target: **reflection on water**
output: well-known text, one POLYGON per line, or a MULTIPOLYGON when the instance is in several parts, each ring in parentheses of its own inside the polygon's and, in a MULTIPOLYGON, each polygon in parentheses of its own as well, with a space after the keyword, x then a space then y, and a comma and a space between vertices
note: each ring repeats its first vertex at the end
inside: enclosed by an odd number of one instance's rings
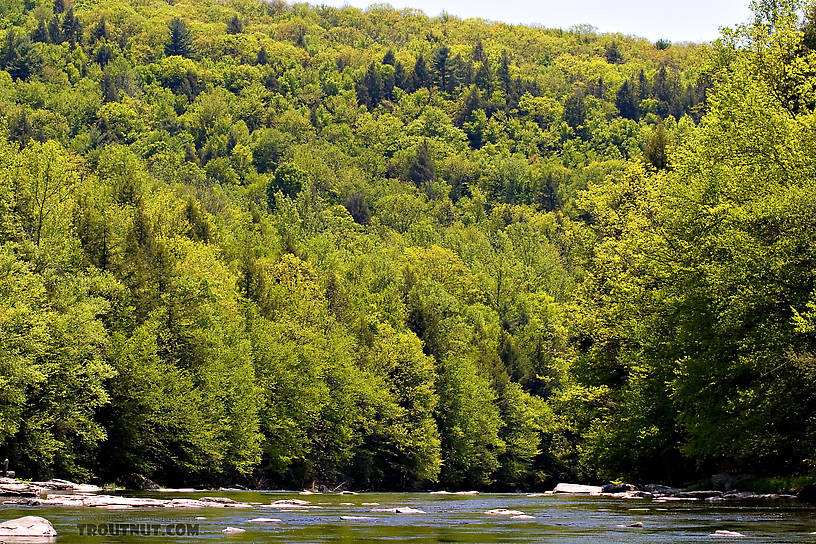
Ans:
MULTIPOLYGON (((217 494, 243 502, 271 503, 276 500, 290 498, 306 499, 320 508, 302 509, 280 509, 257 506, 249 510, 208 508, 191 510, 181 509, 102 510, 90 509, 0 507, 0 520, 35 514, 49 519, 58 531, 57 544, 117 542, 125 543, 165 541, 179 544, 197 542, 341 543, 380 542, 442 543, 615 542, 721 542, 734 540, 709 536, 717 530, 735 531, 746 535, 738 541, 778 543, 816 542, 816 511, 799 505, 748 505, 692 503, 666 503, 569 496, 537 497, 515 494, 485 494, 477 496, 381 493, 300 496, 296 493, 270 492, 198 492, 172 494, 172 497, 198 498, 217 494), (104 523, 160 525, 199 524, 199 534, 178 536, 150 535, 96 536, 80 535, 80 528, 104 523), (514 519, 510 516, 486 515, 486 510, 501 509, 520 510, 535 519, 514 519), (420 514, 398 514, 373 511, 378 508, 410 508, 425 511, 420 514), (254 518, 279 518, 280 523, 251 523, 254 518), (222 534, 226 527, 245 529, 243 533, 222 534), (629 528, 625 526, 641 521, 643 528, 629 528), (379 503, 375 506, 365 506, 361 503, 379 503)), ((153 493, 141 496, 169 498, 169 494, 153 493)))

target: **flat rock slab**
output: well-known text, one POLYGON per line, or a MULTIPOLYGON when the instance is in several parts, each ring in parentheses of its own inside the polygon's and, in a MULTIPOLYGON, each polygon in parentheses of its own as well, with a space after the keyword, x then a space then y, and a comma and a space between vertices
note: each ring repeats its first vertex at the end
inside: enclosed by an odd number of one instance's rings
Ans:
POLYGON ((746 536, 738 532, 726 530, 717 530, 716 532, 708 536, 716 537, 737 538, 743 538, 746 536))
POLYGON ((0 494, 23 496, 35 496, 55 492, 90 493, 98 493, 103 489, 93 485, 79 484, 65 480, 57 479, 41 482, 24 482, 14 478, 5 477, 0 479, 0 494))
POLYGON ((198 500, 203 502, 207 502, 225 504, 235 504, 238 502, 230 498, 220 497, 203 497, 198 500))
POLYGON ((679 498, 686 498, 705 499, 719 497, 723 497, 723 492, 719 491, 709 490, 704 491, 693 491, 677 492, 672 496, 679 498))
POLYGON ((52 538, 57 536, 57 533, 50 522, 44 518, 36 516, 26 516, 21 518, 0 522, 0 537, 52 538))
POLYGON ((276 502, 271 504, 263 504, 258 506, 265 508, 276 508, 284 510, 295 510, 318 509, 323 507, 316 505, 302 505, 283 503, 277 504, 276 502))
POLYGON ((524 512, 516 510, 512 510, 500 508, 494 509, 486 511, 485 514, 489 515, 506 516, 522 516, 526 515, 524 512))
POLYGON ((283 521, 281 519, 273 518, 254 518, 247 521, 250 523, 279 523, 283 521))
POLYGON ((43 498, 34 498, 26 500, 24 504, 31 506, 45 506, 81 508, 86 507, 108 509, 148 508, 252 508, 249 504, 236 502, 230 499, 224 499, 205 497, 199 500, 178 498, 169 500, 163 499, 101 495, 48 495, 43 498))
POLYGON ((560 483, 553 489, 554 493, 573 494, 602 494, 602 487, 598 486, 581 485, 577 484, 560 483))

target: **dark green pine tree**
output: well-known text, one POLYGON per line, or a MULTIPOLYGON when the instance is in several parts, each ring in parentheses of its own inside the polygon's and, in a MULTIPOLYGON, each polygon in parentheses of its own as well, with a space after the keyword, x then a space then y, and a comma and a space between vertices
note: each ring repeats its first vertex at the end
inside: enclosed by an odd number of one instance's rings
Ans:
POLYGON ((64 40, 73 45, 81 41, 82 35, 82 30, 80 22, 73 12, 73 8, 68 8, 62 20, 61 29, 64 40))
POLYGON ((464 95, 463 103, 461 108, 454 119, 454 124, 461 128, 465 123, 469 121, 473 113, 474 112, 482 107, 481 93, 477 87, 472 85, 464 95))
POLYGON ((574 129, 576 129, 584 124, 586 116, 586 107, 584 97, 580 92, 575 92, 566 99, 564 106, 564 120, 568 125, 574 129))
POLYGON ((449 78, 451 74, 450 59, 450 49, 445 45, 438 47, 435 51, 432 58, 432 66, 434 78, 434 83, 442 90, 447 90, 448 86, 449 78))
POLYGON ((256 60, 256 64, 262 66, 267 65, 269 60, 268 57, 268 53, 263 45, 258 51, 256 60))
POLYGON ((621 116, 627 119, 633 120, 637 120, 639 116, 639 110, 636 92, 634 83, 627 80, 620 89, 617 94, 615 103, 621 116))
POLYGON ((40 20, 37 28, 32 32, 31 37, 31 41, 37 43, 51 43, 50 35, 47 26, 44 20, 40 20))
POLYGON ((13 27, 7 31, 0 53, 0 67, 8 72, 14 80, 25 79, 38 72, 42 64, 42 60, 38 52, 33 46, 28 36, 20 36, 13 27))
POLYGON ((605 91, 605 87, 604 82, 602 77, 600 77, 597 82, 592 88, 592 95, 600 99, 604 98, 605 91))
POLYGON ((9 131, 12 138, 16 141, 23 147, 27 145, 31 138, 33 130, 28 117, 27 113, 24 109, 9 127, 9 131))
POLYGON ((510 74, 510 59, 507 51, 503 50, 498 71, 498 80, 502 89, 509 98, 512 90, 512 82, 510 74))
POLYGON ((648 98, 652 97, 652 89, 646 76, 644 70, 640 70, 638 77, 638 97, 641 101, 648 98))
POLYGON ((49 37, 51 41, 50 43, 59 44, 63 43, 65 40, 63 35, 59 18, 55 15, 49 23, 48 27, 48 31, 49 37))
POLYGON ((623 58, 619 50, 618 42, 614 41, 606 45, 605 51, 605 55, 606 59, 609 64, 618 64, 622 62, 623 58))
POLYGON ((480 63, 484 63, 487 59, 481 38, 473 48, 472 57, 473 62, 480 63))
POLYGON ((416 61, 412 74, 412 90, 417 90, 421 88, 430 88, 431 82, 431 78, 428 67, 423 55, 421 53, 416 61))
POLYGON ((474 77, 474 81, 480 89, 487 92, 491 92, 493 88, 493 75, 489 59, 485 56, 479 65, 474 77))
POLYGON ((389 49, 384 56, 383 61, 382 59, 382 64, 394 66, 396 61, 395 56, 393 50, 389 49))
POLYGON ((239 34, 243 32, 243 24, 236 14, 227 24, 227 33, 232 35, 239 34))
POLYGON ((114 55, 113 49, 110 45, 106 43, 99 47, 95 59, 98 64, 103 68, 113 59, 114 55))
POLYGON ((427 138, 419 147, 415 156, 409 166, 407 174, 409 180, 414 183, 418 188, 435 179, 436 175, 435 170, 435 165, 431 156, 427 138))
POLYGON ((170 21, 168 26, 170 31, 170 37, 165 46, 165 52, 166 56, 178 56, 187 57, 191 56, 193 50, 192 45, 192 40, 190 32, 185 23, 180 18, 176 17, 170 21))
POLYGON ((544 212, 549 212, 554 211, 558 207, 557 184, 552 175, 551 172, 541 184, 538 189, 536 196, 536 203, 539 209, 544 212))
POLYGON ((65 10, 65 5, 64 0, 54 0, 53 7, 53 13, 57 15, 62 14, 65 10))
POLYGON ((355 192, 350 194, 344 202, 344 206, 352 217, 355 222, 362 225, 370 225, 371 217, 370 209, 362 192, 355 192))
POLYGON ((472 85, 474 82, 475 76, 474 67, 472 62, 463 58, 460 53, 453 59, 454 72, 457 85, 465 87, 472 85))
POLYGON ((403 66, 401 62, 397 61, 394 68, 394 78, 395 86, 404 89, 408 89, 408 80, 409 78, 406 74, 403 66))
POLYGON ((107 22, 106 17, 103 15, 97 24, 94 28, 91 33, 91 41, 95 43, 96 41, 103 40, 110 40, 110 33, 107 22))
POLYGON ((394 90, 396 83, 395 71, 390 70, 383 79, 382 88, 383 99, 390 100, 394 100, 394 90))
POLYGON ((369 109, 376 108, 379 104, 383 97, 383 81, 374 63, 371 63, 364 76, 357 86, 358 103, 365 106, 369 109))

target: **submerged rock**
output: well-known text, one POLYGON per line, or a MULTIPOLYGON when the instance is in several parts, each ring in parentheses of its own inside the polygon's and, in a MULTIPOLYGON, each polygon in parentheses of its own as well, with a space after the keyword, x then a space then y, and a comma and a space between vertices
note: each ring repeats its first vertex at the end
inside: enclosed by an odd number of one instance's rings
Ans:
POLYGON ((677 492, 672 496, 679 498, 698 499, 702 500, 711 498, 716 497, 722 497, 724 492, 712 490, 706 490, 704 491, 691 491, 677 492))
POLYGON ((0 523, 0 537, 16 537, 39 538, 52 538, 57 536, 57 533, 50 522, 44 518, 36 516, 27 516, 0 523))
POLYGON ((283 499, 279 500, 275 500, 272 504, 277 505, 286 505, 305 506, 310 504, 310 501, 303 500, 299 499, 283 499))
POLYGON ((738 532, 726 530, 717 530, 716 532, 708 536, 721 537, 742 538, 746 536, 738 532))
POLYGON ((422 510, 409 507, 398 507, 396 508, 378 508, 373 510, 373 512, 393 513, 398 514, 422 514, 426 513, 422 510))

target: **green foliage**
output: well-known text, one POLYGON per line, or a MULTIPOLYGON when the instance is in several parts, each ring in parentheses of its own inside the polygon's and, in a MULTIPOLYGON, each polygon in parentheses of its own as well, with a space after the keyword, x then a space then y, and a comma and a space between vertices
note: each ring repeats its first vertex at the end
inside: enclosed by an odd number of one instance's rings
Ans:
POLYGON ((426 16, 414 11, 230 3, 97 0, 70 5, 60 0, 42 10, 3 12, 0 84, 0 451, 30 477, 57 475, 111 481, 136 472, 172 485, 241 483, 271 487, 338 483, 369 488, 533 488, 568 477, 690 479, 711 468, 812 473, 814 391, 813 188, 814 18, 782 3, 759 3, 757 20, 707 47, 426 16))

